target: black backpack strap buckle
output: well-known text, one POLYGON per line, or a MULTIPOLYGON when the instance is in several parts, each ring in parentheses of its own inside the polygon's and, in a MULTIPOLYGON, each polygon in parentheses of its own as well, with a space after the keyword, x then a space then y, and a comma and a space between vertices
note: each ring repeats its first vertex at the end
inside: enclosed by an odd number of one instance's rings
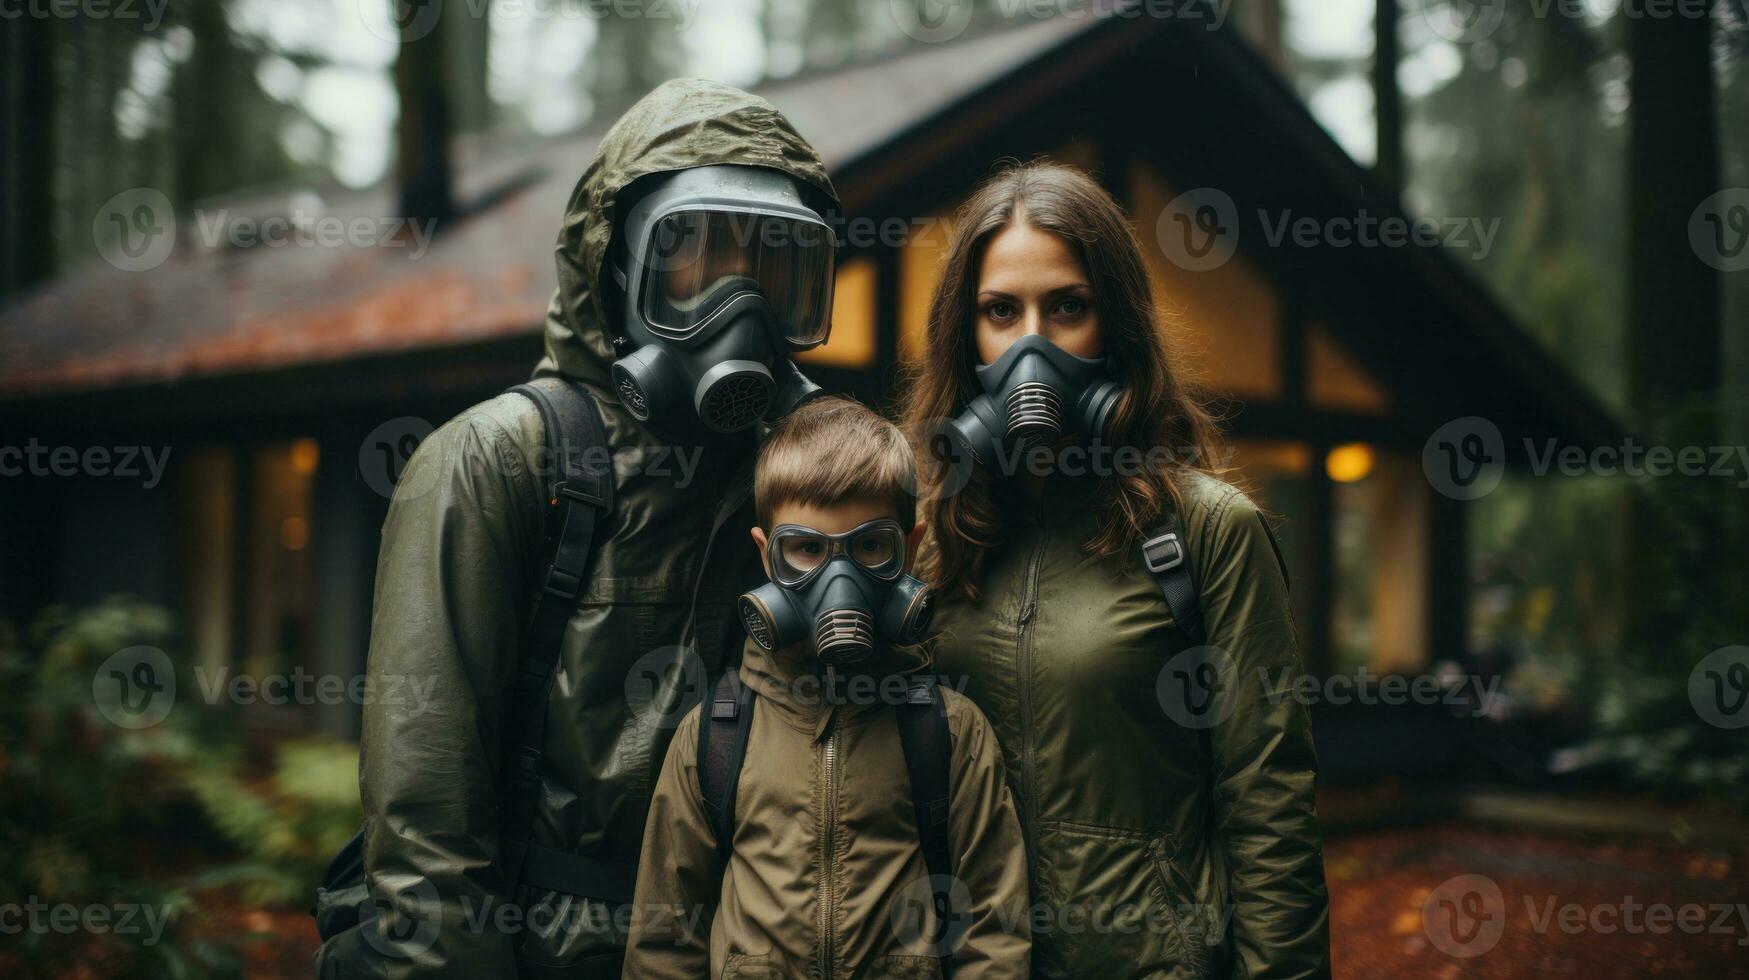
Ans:
POLYGON ((1191 647, 1206 644, 1206 632, 1198 597, 1198 592, 1181 532, 1181 525, 1176 511, 1168 511, 1152 536, 1141 542, 1141 555, 1144 566, 1154 579, 1176 624, 1191 647))
POLYGON ((1173 530, 1143 541, 1141 547, 1144 564, 1150 573, 1158 575, 1177 567, 1184 562, 1185 554, 1177 532, 1173 530))

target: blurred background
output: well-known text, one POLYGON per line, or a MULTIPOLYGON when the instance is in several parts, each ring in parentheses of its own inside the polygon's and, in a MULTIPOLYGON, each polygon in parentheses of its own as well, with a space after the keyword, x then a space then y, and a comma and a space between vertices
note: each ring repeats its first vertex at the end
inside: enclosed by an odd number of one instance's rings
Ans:
POLYGON ((1181 345, 1223 409, 1237 470, 1281 523, 1316 724, 1338 975, 1746 975, 1749 965, 1749 252, 1749 19, 1743 0, 1084 0, 20 0, 0 8, 0 795, 0 974, 52 976, 293 976, 308 973, 316 935, 305 912, 324 862, 357 825, 356 746, 377 534, 401 465, 421 438, 460 409, 527 377, 555 278, 551 250, 569 191, 616 114, 664 78, 700 75, 753 88, 774 102, 826 157, 854 230, 840 258, 831 343, 803 358, 816 380, 886 406, 919 341, 951 211, 1000 158, 1048 156, 1090 169, 1130 210, 1181 345), (1663 905, 1665 928, 1623 909, 1663 905))

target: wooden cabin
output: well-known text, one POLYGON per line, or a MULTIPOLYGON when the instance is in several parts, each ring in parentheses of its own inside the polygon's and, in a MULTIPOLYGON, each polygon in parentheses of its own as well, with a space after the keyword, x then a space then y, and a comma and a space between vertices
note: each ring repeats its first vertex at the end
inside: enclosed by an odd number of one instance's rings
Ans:
MULTIPOLYGON (((824 154, 851 218, 906 229, 897 241, 850 241, 841 257, 831 342, 803 359, 822 384, 885 402, 902 359, 916 356, 946 234, 941 222, 1000 158, 1046 155, 1093 171, 1131 211, 1172 323, 1207 383, 1224 398, 1238 468, 1281 519, 1300 631, 1313 671, 1415 672, 1465 653, 1467 596, 1464 501, 1437 491, 1422 469, 1429 436, 1451 420, 1481 416, 1498 428, 1505 463, 1522 462, 1524 439, 1590 446, 1619 438, 1600 403, 1521 331, 1456 252, 1432 246, 1364 247, 1278 234, 1283 222, 1403 219, 1402 206, 1315 123, 1291 88, 1237 36, 1179 19, 1040 22, 908 49, 879 61, 797 76, 760 88, 824 154), (1211 216, 1219 222, 1218 242, 1173 242, 1211 216)), ((163 480, 51 475, 0 480, 0 598, 8 615, 119 591, 141 595, 181 612, 201 663, 255 673, 356 674, 364 663, 377 535, 392 478, 412 441, 462 408, 524 378, 540 353, 539 327, 555 280, 551 249, 567 197, 609 119, 569 137, 512 148, 474 140, 456 147, 463 215, 416 258, 410 248, 204 248, 185 232, 167 263, 144 273, 97 265, 60 278, 0 313, 0 443, 170 448, 163 480)), ((294 188, 202 203, 238 216, 393 214, 393 190, 294 188)), ((262 712, 265 725, 353 732, 357 708, 262 712)))

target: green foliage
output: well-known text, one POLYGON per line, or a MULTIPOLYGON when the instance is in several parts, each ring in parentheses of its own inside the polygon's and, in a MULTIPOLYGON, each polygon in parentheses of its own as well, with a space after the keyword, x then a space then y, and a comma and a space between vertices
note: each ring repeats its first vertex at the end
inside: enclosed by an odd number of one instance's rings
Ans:
POLYGON ((303 906, 328 858, 357 826, 356 749, 318 738, 281 743, 265 778, 254 776, 235 717, 199 702, 190 663, 177 652, 171 619, 165 612, 131 599, 114 599, 77 612, 55 609, 40 618, 24 642, 15 631, 0 626, 0 846, 12 859, 0 864, 0 891, 18 901, 102 911, 119 923, 120 912, 136 907, 135 929, 26 929, 0 950, 0 974, 89 972, 116 977, 231 976, 242 970, 237 936, 203 927, 200 912, 234 902, 303 906), (160 724, 136 730, 113 724, 96 705, 93 680, 110 654, 137 645, 150 645, 168 653, 183 696, 160 724))
MULTIPOLYGON (((1671 796, 1705 796, 1749 805, 1749 741, 1741 730, 1719 729, 1700 716, 1690 698, 1690 678, 1704 656, 1749 637, 1749 607, 1728 600, 1749 588, 1741 561, 1732 561, 1723 542, 1744 541, 1748 516, 1735 477, 1669 475, 1643 478, 1550 476, 1509 480, 1473 510, 1476 554, 1474 619, 1479 649, 1508 651, 1516 665, 1506 684, 1516 698, 1540 690, 1539 706, 1567 710, 1590 732, 1569 758, 1618 782, 1671 796)), ((1660 442, 1666 445, 1702 444, 1710 425, 1669 426, 1660 442)))
POLYGON ((249 784, 234 766, 208 766, 191 769, 184 778, 214 826, 243 853, 242 861, 219 869, 206 883, 237 883, 247 904, 298 904, 313 895, 326 861, 356 831, 359 818, 356 747, 314 738, 280 745, 272 777, 260 784, 249 784))

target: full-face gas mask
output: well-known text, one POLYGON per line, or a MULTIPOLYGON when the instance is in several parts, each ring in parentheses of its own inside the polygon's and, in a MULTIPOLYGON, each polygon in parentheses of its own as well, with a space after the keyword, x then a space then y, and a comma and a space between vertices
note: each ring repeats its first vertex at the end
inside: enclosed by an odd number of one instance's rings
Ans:
POLYGON ((764 649, 771 652, 808 639, 823 667, 840 667, 860 662, 873 653, 876 636, 901 646, 923 640, 933 612, 931 588, 904 572, 907 535, 896 520, 878 518, 835 536, 797 525, 781 525, 774 529, 766 545, 772 580, 739 598, 740 611, 749 635, 764 649))
POLYGON ((756 167, 721 165, 680 170, 663 176, 631 206, 623 226, 625 268, 613 268, 624 294, 622 335, 614 340, 619 357, 612 366, 614 385, 623 404, 640 421, 683 427, 692 414, 709 430, 722 433, 745 430, 769 414, 785 412, 815 387, 789 362, 789 354, 824 344, 829 333, 834 273, 834 240, 830 227, 804 203, 795 181, 779 172, 756 167))
POLYGON ((1052 444, 1064 433, 1081 432, 1091 437, 1102 435, 1120 393, 1119 386, 1106 375, 1106 357, 1083 358, 1068 353, 1036 333, 1017 340, 993 363, 974 369, 983 392, 971 400, 964 412, 947 426, 947 432, 960 451, 969 451, 976 459, 990 464, 1004 439, 1019 449, 1052 444))

